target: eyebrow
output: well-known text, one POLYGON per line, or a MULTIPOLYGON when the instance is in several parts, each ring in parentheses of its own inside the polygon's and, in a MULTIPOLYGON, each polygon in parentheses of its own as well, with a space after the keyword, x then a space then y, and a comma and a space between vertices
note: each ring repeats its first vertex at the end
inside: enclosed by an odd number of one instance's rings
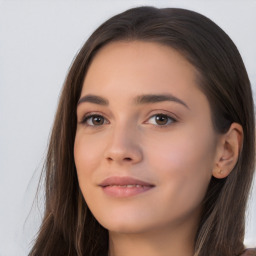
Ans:
POLYGON ((135 98, 134 102, 136 103, 134 104, 143 104, 154 103, 166 101, 172 101, 181 104, 187 108, 189 109, 188 105, 185 102, 178 98, 170 94, 156 94, 158 95, 153 94, 150 94, 146 95, 141 95, 135 98))
MULTIPOLYGON (((136 97, 133 101, 134 104, 138 105, 145 104, 156 103, 166 101, 172 101, 180 104, 184 106, 188 109, 190 109, 186 103, 180 99, 170 94, 147 94, 145 95, 140 95, 136 97)), ((89 94, 79 99, 77 106, 82 103, 84 102, 88 102, 104 106, 108 106, 109 105, 109 101, 106 99, 102 97, 95 95, 89 94)))
POLYGON ((87 95, 79 99, 78 104, 77 102, 77 107, 80 104, 84 102, 88 102, 100 105, 104 105, 105 106, 109 105, 109 104, 108 100, 102 97, 94 95, 87 95))

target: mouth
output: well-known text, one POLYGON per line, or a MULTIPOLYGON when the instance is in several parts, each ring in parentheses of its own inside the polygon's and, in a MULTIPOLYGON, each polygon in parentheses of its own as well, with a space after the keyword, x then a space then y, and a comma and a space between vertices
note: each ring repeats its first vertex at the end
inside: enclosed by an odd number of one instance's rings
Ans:
POLYGON ((137 195, 145 192, 155 187, 155 185, 141 180, 135 179, 131 177, 118 177, 114 176, 106 179, 100 184, 98 185, 102 188, 103 192, 109 196, 118 197, 128 197, 137 195))

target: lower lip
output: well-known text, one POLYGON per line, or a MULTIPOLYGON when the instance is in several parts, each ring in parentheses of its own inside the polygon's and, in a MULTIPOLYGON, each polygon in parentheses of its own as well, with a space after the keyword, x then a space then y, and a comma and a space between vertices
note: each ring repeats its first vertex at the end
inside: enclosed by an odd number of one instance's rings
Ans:
POLYGON ((147 186, 135 187, 131 187, 113 186, 105 186, 107 187, 102 187, 102 188, 104 192, 105 193, 110 196, 117 197, 125 197, 134 196, 145 192, 152 189, 154 187, 152 186, 147 186))

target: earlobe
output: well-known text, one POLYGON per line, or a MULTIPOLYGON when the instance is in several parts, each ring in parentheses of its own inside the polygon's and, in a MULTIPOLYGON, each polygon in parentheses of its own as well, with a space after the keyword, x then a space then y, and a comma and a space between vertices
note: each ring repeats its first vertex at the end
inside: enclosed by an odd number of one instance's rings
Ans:
POLYGON ((219 179, 224 178, 227 176, 223 171, 224 170, 221 170, 217 165, 213 170, 212 174, 213 174, 214 177, 219 179))
POLYGON ((212 173, 215 178, 221 179, 227 177, 231 172, 235 166, 238 160, 239 156, 240 153, 242 149, 243 139, 243 129, 241 125, 237 123, 232 123, 229 129, 226 133, 222 135, 219 143, 220 143, 218 150, 217 159, 212 173))

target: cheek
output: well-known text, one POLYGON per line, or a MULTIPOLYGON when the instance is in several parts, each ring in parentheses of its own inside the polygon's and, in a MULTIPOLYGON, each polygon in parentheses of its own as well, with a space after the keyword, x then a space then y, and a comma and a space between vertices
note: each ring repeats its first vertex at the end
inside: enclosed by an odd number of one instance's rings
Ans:
POLYGON ((86 136, 82 136, 78 134, 75 139, 74 148, 74 155, 75 163, 77 171, 78 178, 80 185, 90 181, 91 183, 92 173, 93 175, 93 170, 97 169, 100 163, 100 159, 102 159, 103 152, 102 151, 102 147, 99 147, 100 143, 97 143, 97 141, 90 141, 90 136, 88 139, 86 136))
POLYGON ((192 136, 192 133, 181 133, 182 137, 177 133, 173 134, 168 138, 168 137, 162 140, 159 139, 157 144, 155 140, 150 142, 155 146, 148 151, 148 166, 151 166, 151 170, 156 170, 155 174, 160 183, 164 182, 165 184, 167 199, 169 194, 170 195, 184 203, 189 200, 191 204, 197 204, 201 202, 205 194, 212 175, 211 171, 213 166, 215 151, 215 147, 214 138, 209 133, 199 134, 192 136))
POLYGON ((203 172, 211 173, 215 156, 217 144, 217 139, 215 134, 211 127, 203 127, 196 124, 189 125, 178 125, 172 132, 165 134, 160 134, 148 141, 151 146, 147 145, 145 148, 147 151, 152 164, 156 164, 161 166, 168 172, 177 172, 181 175, 192 175, 196 173, 205 173, 203 172))

